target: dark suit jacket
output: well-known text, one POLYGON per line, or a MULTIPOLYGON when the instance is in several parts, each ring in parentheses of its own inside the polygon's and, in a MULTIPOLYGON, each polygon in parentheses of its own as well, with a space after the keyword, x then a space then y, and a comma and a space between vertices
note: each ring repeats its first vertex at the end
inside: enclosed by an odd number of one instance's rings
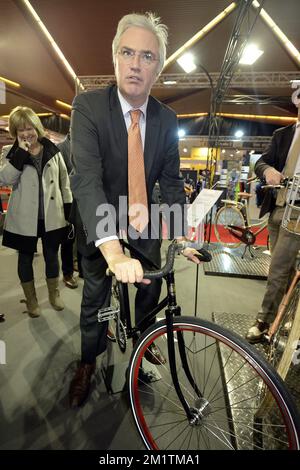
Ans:
MULTIPOLYGON (((128 138, 126 126, 118 97, 116 85, 105 89, 83 93, 77 96, 73 103, 71 126, 71 151, 75 174, 71 176, 71 185, 87 235, 87 243, 92 243, 100 237, 96 232, 97 224, 101 218, 96 214, 98 206, 108 202, 117 212, 117 225, 118 223, 119 196, 127 196, 127 142, 128 138)), ((178 150, 177 119, 175 113, 170 109, 150 96, 147 108, 145 145, 144 150, 145 170, 148 198, 150 203, 154 184, 159 180, 162 200, 169 205, 176 203, 183 205, 185 201, 183 181, 179 174, 179 155, 178 150)), ((116 234, 117 226, 106 234, 106 236, 116 234)), ((114 209, 108 210, 112 216, 114 209)))
MULTIPOLYGON (((269 148, 265 151, 257 162, 254 169, 257 176, 261 179, 263 179, 263 173, 268 167, 272 167, 280 172, 283 170, 294 135, 296 127, 294 123, 293 125, 278 129, 274 133, 269 148)), ((263 201, 260 213, 260 218, 268 212, 272 212, 275 206, 275 198, 272 191, 267 191, 263 201)))
POLYGON ((70 138, 68 134, 63 141, 57 144, 57 146, 59 149, 63 157, 68 173, 69 174, 71 173, 72 169, 71 157, 70 152, 70 138))

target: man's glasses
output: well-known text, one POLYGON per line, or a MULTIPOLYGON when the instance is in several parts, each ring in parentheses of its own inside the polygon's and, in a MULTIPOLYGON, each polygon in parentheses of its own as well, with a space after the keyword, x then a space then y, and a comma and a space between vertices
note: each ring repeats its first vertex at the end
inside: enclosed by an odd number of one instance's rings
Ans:
POLYGON ((132 61, 137 54, 140 58, 141 63, 145 66, 149 66, 159 60, 156 57, 152 52, 148 51, 142 52, 138 52, 134 50, 126 48, 121 48, 121 50, 117 52, 122 57, 123 61, 128 63, 132 61))

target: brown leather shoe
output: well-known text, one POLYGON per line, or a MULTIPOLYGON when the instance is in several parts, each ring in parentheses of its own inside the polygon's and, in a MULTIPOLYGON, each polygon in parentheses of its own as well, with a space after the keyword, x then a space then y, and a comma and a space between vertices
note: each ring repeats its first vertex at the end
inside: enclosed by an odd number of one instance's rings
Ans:
POLYGON ((253 326, 251 327, 250 328, 246 334, 245 338, 250 344, 254 344, 259 343, 264 341, 264 337, 268 332, 270 324, 260 320, 256 320, 253 326))
POLYGON ((90 386, 91 377, 95 371, 95 363, 91 364, 81 363, 75 374, 74 378, 71 382, 69 392, 69 400, 70 408, 75 408, 79 407, 83 404, 87 397, 89 392, 90 386))
POLYGON ((116 337, 113 331, 109 328, 108 327, 107 334, 107 339, 111 341, 112 342, 116 342, 116 337))
POLYGON ((67 287, 73 289, 77 288, 78 286, 77 280, 74 278, 72 274, 68 275, 64 275, 63 277, 63 281, 66 286, 67 287))
POLYGON ((167 362, 161 351, 158 346, 155 345, 155 343, 152 343, 148 348, 145 353, 144 356, 146 360, 155 365, 162 365, 166 363, 167 362))

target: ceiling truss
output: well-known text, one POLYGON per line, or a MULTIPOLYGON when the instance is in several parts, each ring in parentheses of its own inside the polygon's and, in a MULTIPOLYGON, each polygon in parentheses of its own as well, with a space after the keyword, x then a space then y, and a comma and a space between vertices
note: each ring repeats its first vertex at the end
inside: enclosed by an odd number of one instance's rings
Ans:
MULTIPOLYGON (((300 71, 293 71, 281 72, 272 71, 268 72, 237 72, 232 78, 229 84, 229 88, 285 88, 290 87, 290 80, 300 79, 300 71)), ((161 74, 153 87, 155 89, 160 88, 169 89, 180 88, 178 89, 193 88, 204 89, 210 88, 210 84, 207 75, 204 73, 187 74, 183 73, 175 74, 161 74)), ((78 77, 85 90, 76 87, 76 94, 85 91, 104 88, 116 81, 115 75, 99 75, 95 76, 80 76, 78 77)), ((213 85, 216 86, 221 73, 210 73, 213 85)))

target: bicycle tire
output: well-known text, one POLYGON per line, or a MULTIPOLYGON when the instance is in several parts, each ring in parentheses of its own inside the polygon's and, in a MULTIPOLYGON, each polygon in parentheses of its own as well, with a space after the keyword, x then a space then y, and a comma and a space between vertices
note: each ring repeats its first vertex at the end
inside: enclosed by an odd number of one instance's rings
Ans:
POLYGON ((280 324, 272 340, 270 348, 269 359, 282 379, 285 380, 292 363, 295 350, 295 342, 298 342, 300 337, 300 308, 299 304, 300 294, 300 281, 298 281, 294 288, 289 301, 286 307, 280 324))
POLYGON ((216 237, 219 243, 226 247, 235 248, 239 247, 242 242, 232 235, 226 226, 231 225, 243 228, 245 227, 245 221, 243 216, 241 212, 237 207, 225 205, 219 209, 215 216, 214 229, 216 237))
MULTIPOLYGON (((191 390, 191 382, 187 381, 179 361, 178 343, 174 342, 178 376, 182 390, 185 394, 191 408, 199 416, 196 425, 189 422, 174 388, 168 363, 157 368, 158 379, 149 383, 139 379, 140 366, 145 364, 144 353, 153 341, 164 351, 166 347, 166 320, 162 320, 146 330, 139 339, 132 354, 129 367, 128 381, 130 404, 137 429, 147 449, 162 450, 241 449, 258 449, 256 435, 263 432, 263 441, 262 448, 278 448, 299 449, 300 422, 296 408, 283 382, 272 367, 261 357, 259 353, 241 338, 220 326, 200 319, 185 316, 173 318, 173 331, 175 335, 179 332, 184 336, 186 355, 197 387, 204 394, 204 400, 195 395, 195 387, 191 390), (259 406, 256 390, 262 380, 273 398, 273 405, 280 416, 280 438, 273 434, 273 425, 267 421, 267 415, 259 422, 261 428, 255 425, 254 415, 259 406), (234 383, 245 377, 243 384, 234 383)), ((277 421, 274 428, 278 429, 277 421)))

